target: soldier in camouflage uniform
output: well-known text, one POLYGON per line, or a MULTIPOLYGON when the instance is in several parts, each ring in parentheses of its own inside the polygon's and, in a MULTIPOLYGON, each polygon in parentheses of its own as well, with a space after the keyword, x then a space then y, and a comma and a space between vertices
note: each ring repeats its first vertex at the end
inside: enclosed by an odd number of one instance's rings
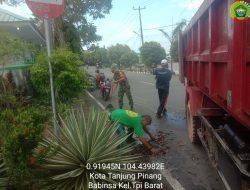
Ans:
POLYGON ((119 108, 122 109, 123 107, 123 99, 125 93, 129 101, 130 109, 131 110, 133 110, 133 101, 132 97, 129 83, 125 74, 124 71, 118 69, 117 65, 116 64, 112 64, 111 68, 111 72, 114 74, 113 79, 112 88, 112 92, 114 92, 119 84, 118 97, 119 108))

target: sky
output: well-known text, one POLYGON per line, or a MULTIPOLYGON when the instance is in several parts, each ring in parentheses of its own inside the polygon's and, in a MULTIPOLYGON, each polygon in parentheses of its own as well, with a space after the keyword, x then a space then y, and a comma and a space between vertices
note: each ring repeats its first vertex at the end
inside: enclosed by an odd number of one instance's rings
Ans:
MULTIPOLYGON (((170 34, 174 27, 174 25, 184 19, 189 21, 196 12, 203 0, 113 0, 112 3, 113 6, 108 15, 101 19, 95 20, 91 20, 89 17, 89 22, 92 22, 97 28, 97 34, 102 36, 102 41, 98 42, 99 47, 105 46, 106 48, 112 45, 120 44, 127 45, 134 51, 138 52, 141 45, 141 40, 139 16, 138 8, 141 7, 141 17, 143 33, 144 42, 154 41, 159 43, 168 53, 170 44, 168 40, 163 35, 159 30, 160 28, 169 33, 170 34)), ((32 13, 26 5, 25 3, 20 6, 14 7, 10 7, 6 5, 0 5, 0 7, 27 18, 32 17, 32 13)))

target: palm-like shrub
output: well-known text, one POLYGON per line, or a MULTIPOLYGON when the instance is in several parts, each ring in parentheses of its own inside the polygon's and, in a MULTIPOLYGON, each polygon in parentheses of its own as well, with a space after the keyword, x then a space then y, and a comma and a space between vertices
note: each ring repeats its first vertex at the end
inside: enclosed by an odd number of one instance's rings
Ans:
POLYGON ((7 184, 8 180, 7 175, 6 176, 7 171, 6 167, 1 155, 0 156, 0 189, 5 188, 7 184))
POLYGON ((65 189, 70 190, 72 189, 87 190, 89 181, 96 182, 96 181, 108 183, 117 183, 117 181, 108 178, 108 173, 126 173, 133 172, 126 169, 103 168, 89 168, 86 166, 93 166, 93 164, 124 163, 133 163, 138 159, 138 155, 133 155, 130 153, 134 146, 124 143, 126 136, 120 137, 116 135, 116 123, 111 123, 108 118, 108 114, 93 110, 89 114, 88 119, 85 119, 83 109, 76 111, 71 111, 65 118, 61 120, 62 125, 59 138, 51 130, 47 136, 41 144, 47 151, 53 155, 45 159, 45 163, 41 165, 48 173, 47 177, 44 184, 45 189, 65 189), (90 173, 99 174, 97 173, 106 174, 106 179, 102 180, 90 179, 90 173))

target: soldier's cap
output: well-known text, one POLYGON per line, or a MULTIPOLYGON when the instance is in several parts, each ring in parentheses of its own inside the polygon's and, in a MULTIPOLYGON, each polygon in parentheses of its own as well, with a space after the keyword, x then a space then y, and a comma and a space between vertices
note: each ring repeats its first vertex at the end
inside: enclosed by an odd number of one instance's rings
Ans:
POLYGON ((113 63, 111 66, 111 70, 117 70, 118 68, 117 64, 113 63))

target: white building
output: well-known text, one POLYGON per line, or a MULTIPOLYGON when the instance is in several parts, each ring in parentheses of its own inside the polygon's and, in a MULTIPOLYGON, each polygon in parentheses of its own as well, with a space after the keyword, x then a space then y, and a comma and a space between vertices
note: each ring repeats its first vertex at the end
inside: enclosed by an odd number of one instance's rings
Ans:
MULTIPOLYGON (((4 9, 0 8, 0 33, 5 33, 11 36, 11 37, 16 38, 35 45, 40 47, 45 45, 45 40, 43 36, 40 32, 39 30, 34 23, 30 20, 21 16, 15 14, 4 9)), ((27 68, 30 67, 33 59, 31 52, 27 52, 25 55, 25 58, 16 60, 17 59, 12 59, 4 65, 0 65, 0 69, 1 75, 5 75, 7 72, 11 72, 13 76, 13 78, 17 86, 19 86, 25 83, 26 77, 27 68)))

